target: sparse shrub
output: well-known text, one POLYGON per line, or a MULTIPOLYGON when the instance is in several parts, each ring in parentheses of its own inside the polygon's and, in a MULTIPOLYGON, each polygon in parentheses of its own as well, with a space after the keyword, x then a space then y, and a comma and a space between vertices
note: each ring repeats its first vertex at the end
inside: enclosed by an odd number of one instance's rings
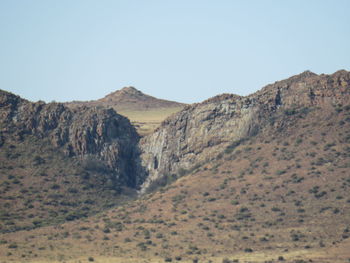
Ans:
POLYGON ((60 185, 57 184, 53 184, 51 187, 51 189, 55 190, 60 189, 60 185))
POLYGON ((299 117, 302 118, 306 116, 306 115, 312 110, 307 107, 304 107, 300 109, 299 112, 299 117))
POLYGON ((282 210, 281 209, 277 207, 272 207, 272 209, 270 209, 274 212, 278 212, 282 210))
POLYGON ((338 113, 342 112, 344 110, 340 107, 342 106, 335 106, 335 111, 338 113))
POLYGON ((286 170, 277 170, 276 173, 276 175, 281 175, 286 173, 286 170))
POLYGON ((138 246, 141 250, 142 251, 146 251, 148 249, 146 244, 143 242, 141 242, 137 244, 137 248, 138 246))
POLYGON ((224 155, 222 154, 224 153, 219 153, 216 158, 218 160, 222 159, 224 155))
POLYGON ((65 220, 70 221, 72 221, 78 219, 82 217, 86 217, 87 215, 86 211, 85 213, 81 211, 72 211, 70 212, 66 215, 65 220))
POLYGON ((189 171, 183 168, 179 168, 177 172, 179 177, 182 177, 188 174, 189 171))
POLYGON ((33 165, 36 166, 40 165, 45 163, 45 160, 39 156, 38 155, 34 157, 33 161, 33 165))
POLYGON ((35 227, 40 227, 42 223, 42 221, 40 220, 36 220, 38 219, 32 221, 32 222, 35 227))
POLYGON ((296 139, 295 144, 298 145, 302 143, 303 139, 299 137, 299 138, 296 139))
POLYGON ((268 242, 269 240, 265 237, 261 237, 259 240, 262 242, 268 242))
POLYGON ((314 196, 317 198, 320 198, 326 195, 328 193, 326 191, 322 191, 318 193, 317 192, 314 196))
POLYGON ((151 237, 150 231, 146 229, 143 231, 144 237, 146 239, 150 239, 151 237))
POLYGON ((268 167, 269 165, 269 163, 268 162, 264 162, 263 165, 263 167, 268 167))
POLYGON ((110 228, 106 227, 103 229, 104 234, 105 233, 110 233, 111 232, 110 228))
POLYGON ((316 194, 319 190, 319 186, 315 186, 309 190, 309 194, 310 193, 316 194))
POLYGON ((73 193, 74 194, 78 193, 78 189, 74 188, 69 188, 68 191, 69 193, 73 193))
POLYGON ((243 138, 243 139, 238 140, 233 142, 228 146, 226 148, 224 152, 226 153, 224 154, 229 154, 233 152, 233 150, 245 141, 246 139, 243 138))
POLYGON ((158 233, 156 236, 156 238, 160 239, 164 237, 162 233, 158 233))
POLYGON ((326 151, 335 146, 337 145, 334 143, 329 143, 324 146, 324 151, 326 151))
POLYGON ((340 213, 340 209, 339 208, 335 208, 333 211, 334 214, 336 214, 340 213))
POLYGON ((13 249, 19 248, 17 247, 19 246, 15 243, 12 243, 8 245, 8 248, 13 249))
POLYGON ((21 182, 17 179, 16 179, 11 182, 14 184, 19 184, 21 182))
POLYGON ((295 115, 297 112, 297 110, 293 108, 291 109, 285 109, 284 112, 285 115, 290 116, 295 115))
POLYGON ((185 197, 183 194, 180 194, 172 197, 172 201, 173 203, 177 203, 183 200, 185 197))
POLYGON ((252 150, 254 148, 250 147, 245 147, 243 150, 246 152, 248 152, 252 150))

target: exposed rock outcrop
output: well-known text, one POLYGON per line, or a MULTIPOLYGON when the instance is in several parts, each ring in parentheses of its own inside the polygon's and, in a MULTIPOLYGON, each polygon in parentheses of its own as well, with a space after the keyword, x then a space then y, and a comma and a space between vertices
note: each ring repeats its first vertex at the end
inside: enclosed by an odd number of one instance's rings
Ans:
POLYGON ((276 128, 283 127, 283 121, 271 124, 271 117, 286 112, 292 114, 296 109, 312 107, 333 107, 338 104, 349 104, 350 82, 350 72, 340 70, 332 75, 317 75, 307 71, 301 74, 265 87, 261 90, 247 97, 225 94, 213 98, 199 104, 195 104, 187 107, 177 114, 164 121, 161 126, 152 134, 144 138, 140 142, 142 165, 147 168, 148 174, 143 177, 148 178, 143 185, 141 192, 145 192, 151 183, 168 174, 176 174, 180 168, 189 169, 194 166, 208 162, 222 152, 225 147, 234 141, 240 140, 263 132, 272 125, 276 128))
MULTIPOLYGON (((153 182, 166 175, 179 173, 179 169, 190 169, 195 166, 208 162, 217 157, 232 142, 237 141, 269 131, 279 129, 291 124, 284 121, 297 111, 314 107, 335 107, 339 104, 350 105, 350 72, 342 70, 330 75, 317 75, 308 71, 288 79, 267 86, 255 93, 245 97, 229 94, 220 95, 200 103, 187 106, 181 111, 165 120, 157 130, 139 141, 139 137, 128 119, 118 114, 112 109, 102 107, 84 106, 68 108, 64 105, 59 103, 46 104, 42 102, 31 103, 7 92, 0 91, 0 126, 1 130, 0 139, 0 145, 4 144, 8 136, 21 140, 27 134, 34 134, 41 138, 49 138, 52 145, 63 151, 69 156, 74 156, 84 160, 92 159, 102 161, 114 174, 116 180, 122 184, 134 187, 142 185, 141 193, 145 192, 153 182), (275 117, 287 115, 285 119, 280 118, 276 121, 275 117)), ((133 88, 129 87, 110 95, 100 101, 107 102, 113 97, 122 97, 126 94, 128 98, 145 98, 145 95, 133 88)))
POLYGON ((134 187, 139 183, 135 171, 136 164, 138 159, 136 153, 137 145, 139 138, 134 128, 130 123, 128 119, 118 114, 112 109, 80 107, 72 110, 59 103, 52 103, 46 104, 43 102, 32 103, 22 99, 8 92, 1 91, 0 98, 1 120, 1 133, 2 143, 9 136, 21 141, 26 134, 32 134, 42 138, 48 138, 52 145, 63 151, 69 156, 74 156, 83 161, 90 160, 97 160, 103 163, 113 174, 118 183, 134 187))

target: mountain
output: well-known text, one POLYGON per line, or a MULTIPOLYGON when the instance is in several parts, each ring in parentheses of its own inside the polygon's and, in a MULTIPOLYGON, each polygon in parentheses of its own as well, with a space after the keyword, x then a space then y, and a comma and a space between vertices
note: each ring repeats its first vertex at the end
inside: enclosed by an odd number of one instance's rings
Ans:
POLYGON ((103 98, 96 101, 99 104, 105 104, 106 106, 110 106, 115 107, 116 111, 137 110, 142 111, 144 110, 161 108, 177 108, 182 107, 186 104, 176 102, 159 99, 145 94, 133 87, 125 87, 122 89, 111 93, 103 98))
POLYGON ((190 105, 173 117, 164 121, 161 126, 152 134, 144 138, 140 142, 143 164, 150 172, 147 181, 146 186, 163 175, 176 173, 180 169, 189 169, 210 161, 226 147, 259 134, 266 136, 282 129, 299 113, 307 115, 309 111, 322 110, 326 111, 339 105, 350 105, 348 84, 349 78, 349 73, 345 71, 339 71, 332 75, 317 75, 308 71, 301 74, 265 87, 261 90, 249 96, 244 97, 230 94, 223 94, 198 104, 190 105))
POLYGON ((115 109, 120 114, 129 118, 137 129, 140 135, 145 135, 151 133, 162 121, 172 114, 182 109, 186 104, 156 98, 145 94, 133 87, 125 87, 122 89, 111 93, 103 98, 94 101, 82 102, 75 101, 65 104, 70 107, 74 107, 83 105, 88 107, 97 106, 115 109))
MULTIPOLYGON (((70 109, 60 104, 42 104, 40 110, 33 104, 10 94, 0 101, 2 138, 1 154, 2 158, 1 185, 1 224, 3 231, 0 242, 0 257, 2 261, 15 262, 220 262, 347 262, 350 258, 350 178, 348 173, 350 165, 350 72, 342 70, 330 75, 318 75, 308 71, 265 87, 253 94, 245 97, 231 94, 223 94, 199 103, 187 106, 177 113, 169 117, 151 134, 139 138, 128 121, 113 111, 102 108, 83 107, 79 109, 70 109), (83 198, 82 181, 72 182, 79 194, 70 192, 64 178, 72 180, 81 176, 60 176, 56 169, 62 169, 62 174, 68 174, 72 166, 82 173, 89 172, 94 179, 86 196, 105 205, 98 212, 96 206, 89 205, 91 212, 77 218, 65 217, 65 223, 50 221, 42 225, 33 221, 27 212, 29 206, 19 206, 23 200, 30 200, 39 195, 47 202, 51 200, 53 182, 61 188, 68 199, 83 198), (79 134, 95 147, 73 147, 70 155, 65 149, 81 136, 57 136, 66 122, 69 135, 79 134), (31 176, 38 162, 47 170, 46 180, 38 181, 40 187, 33 194, 29 181, 42 176, 31 176), (120 127, 120 131, 100 133, 92 127, 97 123, 116 123, 111 127, 120 127), (108 192, 102 179, 106 178, 114 178, 114 198, 110 195, 109 209, 106 201, 108 192), (37 158, 31 167, 24 157, 40 150, 44 163, 37 158), (88 170, 91 157, 105 169, 88 170), (44 124, 47 117, 61 120, 53 124, 44 124), (13 228, 18 225, 30 223, 36 228, 13 228), (20 160, 11 159, 17 147, 20 160), (53 138, 65 138, 60 145, 53 138), (136 198, 131 193, 137 190, 140 195, 136 198), (34 129, 27 123, 35 123, 34 129), (106 149, 111 149, 107 154, 103 154, 106 149), (86 131, 77 133, 76 129, 86 131)), ((46 203, 34 201, 34 211, 60 211, 66 209, 63 203, 57 202, 55 207, 45 207, 46 203)), ((78 200, 68 213, 81 210, 82 200, 78 200)), ((37 217, 50 218, 42 212, 37 217)))
POLYGON ((138 160, 136 150, 139 137, 127 118, 117 114, 113 109, 90 108, 82 107, 72 110, 59 103, 46 104, 42 102, 32 103, 13 94, 0 90, 0 199, 0 233, 16 231, 20 229, 30 229, 41 226, 78 218, 93 214, 119 202, 123 199, 120 194, 123 188, 134 188, 138 184, 134 169, 137 165, 138 160))
POLYGON ((185 104, 156 98, 148 95, 140 91, 133 87, 125 87, 120 90, 118 90, 107 95, 103 98, 93 101, 84 102, 74 101, 67 105, 79 105, 100 106, 111 107, 118 111, 146 111, 152 109, 175 108, 180 108, 185 106, 185 104))

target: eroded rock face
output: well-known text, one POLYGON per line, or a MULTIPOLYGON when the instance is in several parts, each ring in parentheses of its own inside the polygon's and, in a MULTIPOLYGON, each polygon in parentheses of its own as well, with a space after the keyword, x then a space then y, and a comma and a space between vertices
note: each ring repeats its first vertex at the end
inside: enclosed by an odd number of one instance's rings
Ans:
POLYGON ((210 99, 201 103, 188 106, 178 113, 165 120, 156 131, 140 140, 134 128, 126 118, 119 115, 112 109, 82 106, 70 109, 59 103, 46 104, 42 102, 32 103, 6 92, 0 91, 0 126, 1 130, 0 139, 0 146, 5 143, 8 136, 21 140, 27 134, 33 134, 41 138, 48 138, 52 145, 65 152, 67 156, 72 156, 85 160, 98 160, 102 162, 113 171, 116 180, 122 184, 134 187, 141 185, 141 193, 145 192, 153 182, 166 175, 179 173, 179 169, 189 169, 195 166, 209 162, 223 152, 226 146, 233 142, 280 129, 293 122, 287 121, 294 112, 314 107, 323 108, 334 108, 339 104, 350 105, 350 73, 346 71, 339 71, 331 75, 317 75, 311 72, 307 72, 267 86, 252 95, 244 97, 228 94, 224 94, 210 99), (276 118, 276 116, 286 116, 285 118, 276 118))
POLYGON ((272 107, 274 103, 285 108, 296 107, 306 107, 315 105, 323 107, 332 106, 338 104, 346 104, 349 100, 349 94, 350 72, 342 70, 330 75, 318 75, 308 71, 285 80, 276 82, 273 84, 267 86, 248 97, 252 99, 257 98, 260 102, 260 104, 266 104, 272 107))
POLYGON ((72 110, 59 103, 54 103, 46 104, 43 102, 32 103, 22 99, 12 94, 1 91, 0 96, 1 128, 1 142, 6 141, 6 137, 11 136, 19 141, 27 134, 32 134, 42 138, 48 138, 52 145, 65 152, 65 154, 72 157, 76 157, 83 161, 89 160, 100 161, 104 163, 114 174, 116 179, 122 184, 135 187, 138 181, 135 170, 137 158, 136 151, 139 138, 134 128, 130 123, 128 119, 118 114, 112 109, 92 108, 82 107, 72 110))
POLYGON ((143 187, 145 188, 153 181, 164 175, 175 173, 180 168, 188 169, 197 164, 203 162, 208 161, 222 150, 222 144, 230 142, 253 134, 259 128, 255 126, 255 120, 257 116, 256 108, 251 100, 242 97, 231 95, 222 95, 206 102, 188 107, 173 117, 163 122, 162 126, 151 135, 141 140, 140 145, 142 152, 142 158, 143 164, 149 172, 149 176, 143 187))
POLYGON ((292 112, 296 109, 314 107, 333 107, 338 104, 350 104, 350 73, 345 71, 339 71, 331 75, 317 75, 308 71, 301 74, 265 87, 261 90, 247 97, 225 94, 210 99, 202 103, 189 106, 177 114, 164 121, 161 126, 152 134, 144 138, 140 142, 142 164, 149 174, 143 176, 147 178, 142 187, 141 193, 145 192, 152 183, 163 176, 177 173, 180 168, 189 169, 196 165, 208 162, 222 152, 225 146, 235 141, 250 137, 259 133, 268 132, 268 129, 284 127, 283 121, 276 122, 271 125, 271 117, 284 112, 292 112))

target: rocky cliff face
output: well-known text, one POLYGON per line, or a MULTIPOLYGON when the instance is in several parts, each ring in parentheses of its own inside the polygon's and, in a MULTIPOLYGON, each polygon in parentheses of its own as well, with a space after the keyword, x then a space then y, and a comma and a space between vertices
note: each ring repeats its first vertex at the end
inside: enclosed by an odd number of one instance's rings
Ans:
POLYGON ((42 102, 32 103, 22 99, 8 92, 0 91, 0 108, 1 120, 0 122, 2 143, 6 142, 7 137, 17 140, 23 140, 26 135, 31 134, 35 135, 40 138, 48 138, 51 144, 59 150, 62 150, 67 156, 76 157, 85 162, 99 162, 112 172, 119 183, 133 187, 139 182, 134 170, 137 160, 136 151, 139 138, 134 128, 130 123, 128 119, 116 113, 113 109, 109 109, 81 107, 72 110, 59 103, 54 103, 46 104, 42 102))
MULTIPOLYGON (((346 71, 339 71, 331 75, 317 75, 311 72, 307 72, 267 86, 252 95, 244 97, 228 94, 220 95, 198 104, 187 106, 180 112, 165 120, 156 131, 140 140, 134 128, 126 118, 119 115, 112 109, 85 106, 69 108, 59 103, 46 104, 42 102, 32 103, 6 92, 0 91, 0 111, 1 117, 0 126, 1 130, 0 146, 9 136, 21 141, 27 134, 34 134, 40 138, 48 138, 51 144, 64 152, 68 156, 74 156, 83 160, 98 160, 112 170, 117 181, 125 185, 136 187, 142 184, 141 193, 145 192, 153 182, 167 175, 176 174, 182 169, 190 169, 210 161, 218 156, 228 146, 233 143, 256 135, 274 131, 292 124, 291 120, 296 112, 302 112, 306 114, 312 108, 336 107, 340 104, 346 105, 350 104, 350 73, 346 71)), ((140 95, 138 91, 130 87, 116 94, 133 93, 140 95)))
POLYGON ((226 94, 215 97, 202 103, 189 106, 177 114, 164 121, 161 126, 152 134, 142 139, 140 143, 142 164, 148 172, 147 179, 142 187, 141 192, 145 192, 153 182, 167 175, 178 173, 180 169, 190 169, 196 166, 210 161, 223 151, 230 143, 260 134, 283 127, 287 124, 283 116, 289 117, 298 111, 306 112, 312 107, 335 107, 339 104, 349 104, 350 82, 350 72, 339 71, 331 75, 317 75, 308 71, 301 74, 265 87, 261 90, 247 97, 226 94))

